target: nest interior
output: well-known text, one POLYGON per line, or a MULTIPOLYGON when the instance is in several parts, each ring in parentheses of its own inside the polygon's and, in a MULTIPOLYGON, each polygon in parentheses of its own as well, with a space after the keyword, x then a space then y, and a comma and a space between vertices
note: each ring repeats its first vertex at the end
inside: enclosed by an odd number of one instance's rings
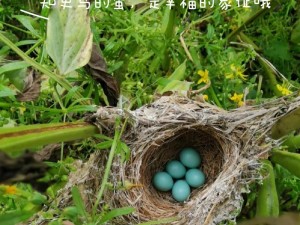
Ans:
POLYGON ((198 151, 202 160, 200 168, 206 175, 206 181, 205 186, 193 190, 190 198, 193 198, 193 196, 202 190, 214 181, 222 169, 224 154, 224 150, 219 140, 212 135, 214 134, 209 128, 201 126, 190 128, 184 128, 177 131, 173 136, 163 140, 161 145, 151 145, 148 149, 142 160, 142 165, 140 171, 140 178, 139 182, 145 187, 144 193, 152 204, 158 207, 170 208, 170 206, 179 205, 171 196, 171 192, 162 192, 155 190, 152 184, 152 179, 155 173, 159 171, 163 171, 166 163, 170 160, 175 159, 179 159, 179 152, 185 147, 192 147, 198 151))
POLYGON ((112 198, 118 207, 128 205, 135 206, 136 210, 135 216, 130 218, 131 222, 135 220, 138 222, 182 215, 180 221, 175 224, 185 224, 189 218, 185 215, 195 210, 200 206, 198 202, 207 202, 213 203, 213 201, 209 201, 209 196, 214 188, 215 181, 226 168, 228 164, 232 165, 232 160, 228 160, 228 155, 235 155, 236 149, 232 148, 231 141, 225 138, 223 133, 210 126, 206 126, 202 124, 177 124, 177 127, 172 126, 158 131, 150 138, 141 134, 144 139, 134 143, 132 147, 132 159, 122 168, 115 168, 118 174, 114 177, 120 176, 119 171, 123 171, 120 178, 122 180, 130 180, 130 182, 141 185, 144 188, 134 188, 125 192, 123 191, 115 193, 112 198), (171 192, 160 192, 155 189, 152 184, 152 179, 155 173, 159 171, 163 171, 167 162, 173 159, 178 159, 180 151, 185 147, 192 147, 198 151, 202 160, 200 168, 206 175, 206 182, 204 186, 192 190, 190 197, 186 202, 182 203, 175 201, 172 197, 171 192))

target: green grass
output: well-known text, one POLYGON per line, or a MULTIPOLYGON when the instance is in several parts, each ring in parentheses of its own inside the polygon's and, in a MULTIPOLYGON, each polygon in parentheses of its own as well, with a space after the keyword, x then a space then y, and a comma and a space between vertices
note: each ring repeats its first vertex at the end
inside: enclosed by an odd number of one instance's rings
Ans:
MULTIPOLYGON (((300 67, 300 8, 296 0, 289 0, 278 4, 274 0, 271 9, 263 10, 257 5, 249 9, 234 7, 227 11, 222 11, 219 7, 191 10, 184 9, 178 6, 170 10, 162 4, 159 10, 150 9, 148 5, 141 4, 133 7, 126 6, 124 11, 114 10, 113 2, 106 8, 98 9, 91 7, 89 14, 91 20, 90 25, 94 43, 98 43, 107 65, 107 72, 117 80, 121 89, 123 108, 135 109, 153 101, 155 96, 170 90, 180 92, 204 90, 200 93, 209 102, 227 110, 247 105, 258 104, 266 99, 279 97, 299 89, 300 67)), ((12 127, 21 125, 44 124, 52 124, 62 122, 75 122, 82 119, 88 113, 96 112, 97 105, 108 105, 108 100, 99 81, 93 78, 84 66, 67 74, 60 76, 58 68, 48 54, 46 47, 47 33, 47 24, 45 20, 35 19, 21 13, 20 8, 45 16, 49 15, 50 9, 42 8, 38 1, 0 1, 0 127, 12 127), (31 68, 41 73, 41 89, 36 99, 24 102, 18 100, 18 93, 26 92, 28 85, 28 75, 31 68)), ((62 213, 55 209, 44 216, 50 220, 57 214, 60 220, 74 218, 74 224, 103 223, 119 215, 130 213, 132 208, 110 209, 104 212, 98 212, 96 206, 102 199, 114 154, 120 154, 124 161, 128 159, 130 151, 120 140, 120 127, 116 126, 114 139, 102 136, 70 144, 75 150, 70 152, 67 158, 62 158, 57 162, 49 162, 50 169, 42 180, 52 183, 46 194, 49 199, 45 200, 27 185, 16 183, 18 190, 22 190, 23 196, 8 195, 0 198, 0 217, 13 218, 17 214, 8 214, 11 210, 20 215, 27 209, 24 219, 39 211, 42 204, 50 206, 50 199, 55 199, 56 191, 64 185, 71 169, 71 162, 77 158, 85 160, 89 154, 97 149, 111 148, 111 153, 102 184, 95 201, 93 213, 86 212, 82 205, 81 198, 75 188, 73 192, 74 205, 67 209, 62 213), (42 201, 37 204, 25 202, 38 196, 42 201)), ((299 179, 277 164, 275 171, 277 192, 280 197, 280 211, 299 211, 299 179)), ((259 185, 253 184, 251 191, 245 198, 245 203, 239 218, 251 218, 255 216, 255 204, 259 185)), ((65 146, 61 143, 62 157, 65 146)), ((156 224, 155 220, 148 224, 156 224)), ((175 218, 165 219, 169 221, 175 218)))

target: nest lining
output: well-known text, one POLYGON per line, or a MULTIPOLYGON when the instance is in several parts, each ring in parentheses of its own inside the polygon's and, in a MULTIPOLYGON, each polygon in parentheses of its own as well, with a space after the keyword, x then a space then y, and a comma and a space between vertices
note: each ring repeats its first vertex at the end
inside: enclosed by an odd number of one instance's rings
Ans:
MULTIPOLYGON (((152 178, 156 172, 164 170, 165 165, 169 160, 178 159, 179 152, 185 147, 191 147, 197 150, 201 156, 202 162, 200 168, 206 175, 206 183, 204 187, 199 188, 192 190, 191 198, 199 192, 204 189, 212 183, 218 175, 222 169, 224 155, 224 151, 229 151, 225 149, 222 149, 220 141, 209 134, 210 130, 201 126, 195 127, 179 129, 174 136, 167 138, 162 145, 152 145, 147 149, 145 149, 145 153, 142 157, 142 161, 140 171, 140 177, 139 181, 144 188, 144 195, 152 205, 161 208, 173 210, 173 208, 181 208, 180 204, 172 199, 170 192, 160 192, 154 189, 152 183, 151 185, 152 178)), ((135 159, 139 161, 139 158, 135 159)), ((132 163, 135 164, 134 160, 132 163)))

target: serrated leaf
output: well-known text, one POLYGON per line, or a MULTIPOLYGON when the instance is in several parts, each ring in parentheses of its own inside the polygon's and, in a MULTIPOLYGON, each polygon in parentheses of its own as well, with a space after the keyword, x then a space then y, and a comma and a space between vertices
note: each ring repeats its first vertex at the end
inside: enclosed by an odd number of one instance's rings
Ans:
POLYGON ((72 0, 71 4, 72 8, 67 8, 63 9, 61 0, 58 0, 56 6, 50 11, 47 29, 47 34, 46 47, 48 53, 58 68, 61 74, 66 74, 75 70, 87 64, 91 56, 92 48, 92 35, 90 27, 90 19, 88 14, 88 10, 84 7, 79 7, 79 0, 72 0))

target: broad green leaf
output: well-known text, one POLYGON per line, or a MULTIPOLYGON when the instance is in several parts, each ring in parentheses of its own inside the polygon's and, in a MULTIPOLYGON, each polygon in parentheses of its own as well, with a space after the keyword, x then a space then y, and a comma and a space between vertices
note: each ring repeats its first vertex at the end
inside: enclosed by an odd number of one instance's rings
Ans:
POLYGON ((0 215, 0 224, 3 225, 15 225, 21 222, 28 220, 35 212, 31 211, 30 211, 18 210, 20 211, 16 211, 7 213, 0 215))
POLYGON ((12 17, 16 18, 25 28, 26 28, 34 35, 39 37, 40 36, 38 32, 34 27, 34 26, 38 26, 38 24, 32 17, 28 16, 21 15, 17 15, 12 17))
POLYGON ((191 83, 189 82, 181 81, 185 78, 186 64, 186 59, 182 64, 178 66, 174 72, 167 78, 166 79, 162 78, 158 81, 160 85, 157 87, 156 91, 161 94, 167 91, 187 91, 191 83))
POLYGON ((277 150, 273 150, 272 153, 271 157, 271 161, 278 164, 282 166, 290 172, 299 178, 300 178, 300 154, 298 153, 293 153, 285 151, 277 150))
POLYGON ((18 61, 16 62, 8 63, 0 67, 0 75, 7 72, 15 70, 24 69, 22 68, 26 68, 30 65, 26 62, 22 61, 18 61))
POLYGON ((162 94, 168 91, 175 91, 180 93, 184 93, 188 91, 192 82, 182 81, 177 80, 173 80, 171 81, 158 93, 162 94))
POLYGON ((27 75, 27 68, 29 65, 27 62, 23 61, 16 61, 18 62, 14 62, 8 63, 0 67, 0 75, 3 74, 7 77, 10 81, 18 90, 22 91, 24 87, 25 82, 25 78, 27 75))
POLYGON ((16 95, 16 92, 5 86, 0 84, 0 98, 5 97, 11 97, 16 95))
POLYGON ((97 149, 102 150, 103 149, 107 149, 111 148, 112 144, 113 144, 113 140, 107 140, 109 141, 104 141, 98 144, 97 145, 97 149))
POLYGON ((181 65, 176 68, 176 69, 169 78, 171 80, 183 80, 185 78, 186 64, 186 59, 181 65))
POLYGON ((73 107, 69 107, 68 110, 67 108, 68 112, 96 112, 98 107, 99 106, 91 105, 77 105, 73 107))
POLYGON ((25 86, 25 81, 27 74, 28 76, 27 69, 28 68, 25 68, 21 69, 15 70, 5 73, 5 77, 9 78, 10 82, 20 91, 23 91, 25 86))
POLYGON ((276 122, 272 127, 271 130, 271 137, 274 139, 278 139, 286 135, 287 135, 294 130, 296 130, 300 128, 300 108, 298 108, 294 110, 285 115, 278 120, 276 122))
POLYGON ((279 203, 278 196, 276 188, 275 177, 273 168, 272 163, 268 160, 262 160, 261 162, 263 167, 261 172, 264 177, 262 184, 258 189, 257 193, 256 206, 256 217, 263 217, 274 216, 274 217, 279 215, 279 203))
POLYGON ((72 188, 72 195, 73 201, 77 209, 79 214, 85 217, 87 217, 87 214, 85 210, 85 206, 79 191, 77 187, 76 186, 72 188))
POLYGON ((49 15, 49 19, 47 29, 47 36, 46 45, 47 51, 50 56, 58 68, 61 74, 66 74, 75 70, 87 64, 91 56, 92 46, 92 35, 90 27, 90 19, 88 14, 88 10, 84 7, 79 7, 79 0, 72 0, 71 4, 73 8, 67 8, 63 9, 62 5, 61 0, 58 0, 56 6, 51 11, 49 15))
POLYGON ((93 125, 83 122, 75 122, 73 123, 68 123, 46 124, 42 124, 23 126, 11 128, 6 128, 0 129, 0 151, 2 151, 13 156, 21 152, 22 150, 39 146, 57 142, 68 141, 86 138, 90 137, 97 133, 98 133, 98 129, 93 125))

